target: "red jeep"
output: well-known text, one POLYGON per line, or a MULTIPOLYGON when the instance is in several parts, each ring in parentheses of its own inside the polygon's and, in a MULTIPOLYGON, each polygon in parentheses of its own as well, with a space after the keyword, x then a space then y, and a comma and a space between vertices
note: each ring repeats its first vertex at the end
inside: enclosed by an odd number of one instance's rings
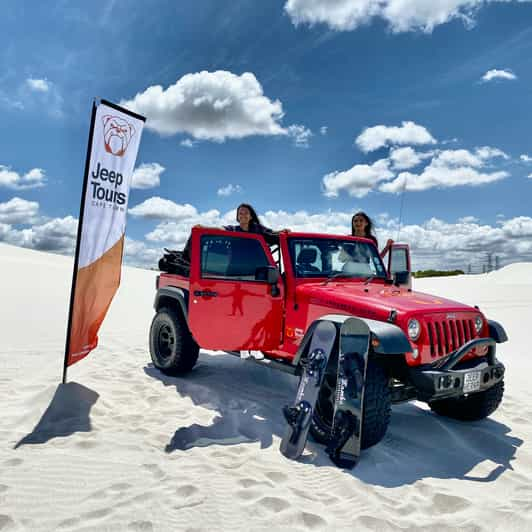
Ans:
MULTIPOLYGON (((223 350, 233 354, 249 350, 261 351, 265 359, 252 361, 298 375, 306 358, 314 324, 323 319, 334 321, 352 315, 367 322, 371 336, 364 397, 362 448, 371 447, 383 438, 390 420, 391 404, 412 399, 424 400, 438 414, 462 420, 478 420, 490 415, 500 404, 504 389, 504 367, 495 356, 496 344, 508 340, 502 326, 485 318, 478 308, 411 290, 409 246, 395 243, 390 251, 386 269, 373 242, 363 238, 311 233, 281 232, 277 243, 269 246, 261 235, 195 227, 192 232, 190 269, 165 263, 168 271, 157 278, 156 311, 150 330, 150 351, 153 364, 166 374, 175 375, 190 371, 197 361, 199 349, 223 350)), ((325 443, 330 439, 336 381, 335 365, 329 363, 309 429, 315 440, 325 443)))

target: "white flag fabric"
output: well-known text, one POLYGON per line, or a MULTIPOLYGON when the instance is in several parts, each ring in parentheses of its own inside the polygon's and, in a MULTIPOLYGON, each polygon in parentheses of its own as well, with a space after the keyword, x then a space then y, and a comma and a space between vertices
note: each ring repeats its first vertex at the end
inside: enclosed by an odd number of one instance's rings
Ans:
POLYGON ((80 216, 76 254, 77 269, 74 273, 73 290, 65 356, 65 368, 86 356, 98 343, 97 333, 119 284, 130 187, 145 118, 103 100, 93 112, 91 133, 80 216))

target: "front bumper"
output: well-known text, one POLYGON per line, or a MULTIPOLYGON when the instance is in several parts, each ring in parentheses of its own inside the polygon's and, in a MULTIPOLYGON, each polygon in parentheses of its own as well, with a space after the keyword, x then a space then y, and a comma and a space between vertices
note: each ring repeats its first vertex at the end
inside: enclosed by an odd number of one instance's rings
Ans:
POLYGON ((451 354, 445 359, 430 365, 409 369, 410 382, 415 386, 418 399, 425 401, 432 401, 447 398, 456 398, 467 394, 481 392, 490 388, 503 379, 505 370, 504 365, 495 358, 495 341, 491 338, 473 339, 451 354), (461 364, 459 369, 455 369, 465 355, 473 348, 487 346, 488 352, 487 356, 461 364))

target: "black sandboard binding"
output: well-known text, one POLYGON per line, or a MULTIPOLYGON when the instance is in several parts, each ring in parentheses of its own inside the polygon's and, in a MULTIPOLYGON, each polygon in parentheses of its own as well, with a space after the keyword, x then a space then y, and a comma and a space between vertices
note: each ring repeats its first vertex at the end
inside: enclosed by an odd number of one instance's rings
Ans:
POLYGON ((327 363, 334 348, 337 335, 337 327, 331 322, 323 321, 318 323, 314 330, 310 343, 307 360, 303 371, 294 403, 283 408, 283 414, 288 425, 280 445, 280 452, 289 459, 297 459, 302 453, 305 446, 314 408, 325 373, 327 363))
POLYGON ((360 455, 362 433, 363 405, 366 373, 369 348, 370 332, 366 323, 356 318, 352 318, 345 321, 340 330, 340 340, 332 435, 326 450, 333 462, 338 466, 344 468, 351 468, 355 466, 360 455))

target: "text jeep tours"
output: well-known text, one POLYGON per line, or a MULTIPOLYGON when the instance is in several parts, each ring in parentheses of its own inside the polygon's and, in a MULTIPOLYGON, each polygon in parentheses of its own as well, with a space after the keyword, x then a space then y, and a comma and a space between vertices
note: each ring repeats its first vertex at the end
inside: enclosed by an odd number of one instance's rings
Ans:
POLYGON ((479 309, 439 297, 414 291, 410 288, 410 259, 407 245, 394 244, 388 258, 387 269, 370 239, 313 233, 281 232, 278 243, 270 248, 261 235, 195 227, 192 232, 190 270, 166 260, 157 281, 155 315, 150 330, 150 351, 154 366, 170 376, 187 372, 195 365, 200 348, 238 352, 248 350, 262 351, 269 367, 303 375, 309 363, 309 346, 319 324, 325 321, 335 324, 338 334, 322 376, 316 381, 319 391, 307 422, 313 439, 330 445, 335 438, 337 446, 344 445, 349 438, 359 439, 358 449, 367 448, 384 438, 391 415, 391 404, 415 398, 427 402, 435 413, 461 420, 478 420, 490 415, 500 404, 504 389, 504 366, 496 358, 496 344, 507 340, 504 330, 497 322, 487 320, 479 309), (335 426, 339 397, 351 400, 352 408, 348 413, 354 421, 348 434, 338 436, 335 426), (356 351, 364 356, 350 371, 338 372, 339 360, 346 360, 344 352, 356 351), (350 332, 347 323, 356 320, 355 328, 351 331, 367 331, 368 340, 363 348, 349 347, 349 337, 358 337, 364 333, 350 332), (339 375, 349 389, 339 389, 339 375))

